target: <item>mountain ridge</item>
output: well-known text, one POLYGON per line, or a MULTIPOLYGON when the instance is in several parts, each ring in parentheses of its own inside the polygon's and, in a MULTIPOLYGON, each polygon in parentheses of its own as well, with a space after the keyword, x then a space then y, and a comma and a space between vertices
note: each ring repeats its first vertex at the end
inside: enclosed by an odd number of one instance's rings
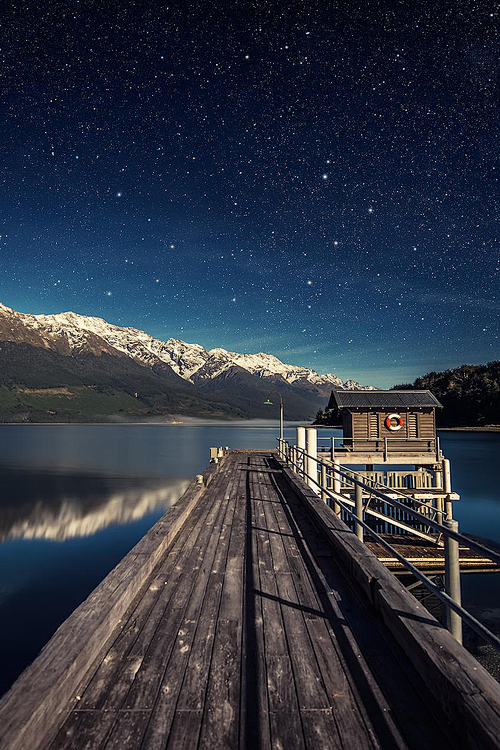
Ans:
POLYGON ((230 417, 263 416, 266 412, 260 408, 263 395, 278 386, 287 398, 287 409, 290 418, 310 418, 333 388, 352 389, 371 389, 353 381, 344 382, 334 374, 321 375, 312 369, 284 363, 273 355, 262 352, 255 354, 241 354, 218 347, 207 351, 201 344, 191 344, 171 337, 164 342, 137 328, 117 326, 101 318, 80 315, 70 311, 52 315, 21 313, 0 303, 0 333, 2 368, 1 385, 15 387, 21 377, 32 386, 37 384, 36 371, 44 372, 40 387, 58 387, 66 385, 63 371, 72 373, 71 379, 81 387, 94 388, 100 385, 133 395, 141 412, 166 413, 167 403, 169 413, 183 413, 174 407, 176 399, 184 410, 191 399, 191 414, 212 413, 211 399, 217 398, 216 412, 230 417), (155 387, 161 397, 151 404, 155 387), (23 360, 27 368, 23 375, 23 360), (28 373, 30 365, 35 372, 28 373), (147 397, 144 404, 144 389, 147 397))

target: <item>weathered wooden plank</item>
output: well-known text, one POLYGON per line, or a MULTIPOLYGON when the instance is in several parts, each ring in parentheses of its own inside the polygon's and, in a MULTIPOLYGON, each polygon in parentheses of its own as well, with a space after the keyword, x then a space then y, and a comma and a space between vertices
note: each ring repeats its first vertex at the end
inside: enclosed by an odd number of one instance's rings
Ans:
MULTIPOLYGON (((119 671, 123 665, 122 660, 127 658, 130 648, 141 638, 142 643, 149 642, 173 589, 175 583, 180 576, 184 560, 189 552, 189 540, 198 533, 208 512, 208 507, 200 504, 194 511, 169 550, 165 560, 158 568, 158 572, 145 593, 139 600, 135 609, 130 614, 123 617, 123 630, 104 657, 99 667, 82 694, 78 709, 100 708, 111 688, 116 684, 119 671), (185 557, 178 557, 182 552, 185 557)), ((145 649, 136 646, 133 657, 137 661, 145 649)))
POLYGON ((202 710, 190 710, 184 709, 175 711, 172 727, 168 739, 167 750, 192 750, 197 747, 197 744, 203 716, 202 710))
POLYGON ((246 529, 246 486, 243 482, 239 484, 226 564, 226 568, 213 650, 212 660, 207 689, 204 718, 199 743, 199 750, 208 750, 215 746, 232 750, 237 747, 239 742, 242 651, 242 633, 243 597, 246 529))
MULTIPOLYGON (((371 748, 380 746, 374 740, 374 732, 365 724, 364 715, 354 695, 347 677, 345 662, 339 656, 339 645, 328 622, 328 616, 324 608, 322 599, 318 592, 317 586, 321 579, 321 573, 310 550, 310 535, 315 542, 319 533, 312 525, 295 497, 289 497, 289 510, 293 515, 293 519, 285 513, 282 506, 275 504, 274 509, 284 539, 293 535, 300 540, 302 554, 300 560, 293 554, 289 555, 289 561, 296 589, 301 601, 307 602, 307 608, 304 613, 305 622, 329 700, 333 708, 340 736, 348 738, 351 746, 358 748, 371 748), (317 581, 315 586, 306 570, 308 566, 317 581), (301 523, 295 526, 297 513, 301 523)), ((286 545, 286 551, 289 552, 290 545, 286 545)))
MULTIPOLYGON (((281 606, 282 614, 298 698, 299 708, 325 709, 330 707, 330 702, 325 690, 315 653, 310 640, 304 618, 304 610, 311 610, 315 603, 309 597, 306 602, 302 602, 297 593, 291 573, 283 573, 276 577, 281 606)), ((290 557, 296 557, 298 553, 290 526, 281 530, 275 514, 280 514, 279 499, 274 489, 275 502, 273 506, 269 506, 266 517, 273 530, 277 531, 277 540, 272 547, 272 553, 277 552, 283 560, 282 567, 290 570, 287 545, 290 549, 290 557)), ((270 494, 270 488, 263 488, 263 494, 270 494)), ((336 727, 332 726, 332 732, 337 732, 336 727)))
POLYGON ((194 642, 189 657, 187 668, 178 702, 177 711, 203 711, 207 681, 210 664, 224 577, 224 571, 234 511, 234 500, 227 506, 226 515, 221 531, 218 545, 204 599, 194 642))
POLYGON ((249 463, 248 485, 247 506, 244 595, 244 624, 242 656, 242 682, 240 740, 240 748, 256 747, 266 750, 271 749, 271 744, 264 636, 260 574, 258 552, 258 537, 259 501, 255 493, 253 467, 262 463, 262 459, 255 459, 251 457, 249 463))
POLYGON ((266 519, 265 504, 272 505, 269 495, 265 488, 268 484, 265 473, 257 472, 252 474, 252 495, 260 498, 256 502, 256 521, 258 525, 254 532, 257 544, 262 611, 269 711, 269 719, 272 747, 304 747, 302 727, 292 667, 286 639, 273 564, 266 519))
POLYGON ((311 749, 316 748, 328 748, 328 750, 344 750, 347 748, 356 748, 360 747, 356 743, 357 739, 351 736, 341 735, 337 728, 335 718, 335 712, 330 709, 322 710, 301 710, 301 716, 302 724, 303 724, 306 747, 311 749))
POLYGON ((197 746, 200 731, 213 647, 218 613, 221 597, 225 566, 235 507, 235 499, 238 494, 239 473, 235 465, 233 478, 224 496, 230 500, 227 504, 226 512, 205 595, 194 640, 189 657, 168 741, 168 747, 182 747, 191 748, 197 746))
POLYGON ((289 653, 275 656, 266 651, 267 673, 267 686, 269 698, 269 714, 272 743, 272 748, 293 748, 299 750, 306 747, 304 740, 303 731, 293 673, 289 653))
POLYGON ((222 750, 233 750, 239 746, 239 724, 241 673, 241 620, 227 620, 218 618, 214 647, 201 734, 198 746, 199 750, 212 750, 216 747, 222 750))
POLYGON ((104 746, 105 750, 137 750, 140 746, 150 719, 150 711, 119 711, 117 715, 111 732, 104 746))
MULTIPOLYGON (((150 708, 154 706, 161 681, 169 660, 175 636, 180 627, 193 590, 200 579, 207 543, 210 537, 221 530, 219 526, 214 532, 214 526, 223 514, 221 504, 215 501, 218 496, 211 491, 215 484, 214 480, 206 494, 212 494, 212 502, 204 496, 209 511, 187 557, 182 566, 178 584, 169 600, 168 605, 146 650, 141 664, 128 691, 123 707, 129 709, 150 708), (184 574, 189 570, 189 575, 184 574)), ((135 655, 136 649, 132 648, 131 655, 135 655)))
POLYGON ((128 688, 138 669, 167 604, 182 573, 183 567, 191 552, 193 540, 196 539, 206 519, 210 508, 206 503, 196 508, 185 531, 185 536, 180 539, 161 567, 152 587, 158 590, 151 610, 143 612, 144 620, 139 628, 135 620, 133 626, 128 625, 124 632, 125 644, 119 638, 115 649, 113 645, 82 695, 81 708, 101 706, 105 704, 107 709, 120 708, 128 688), (121 650, 123 645, 128 646, 127 651, 121 650), (117 660, 117 667, 112 668, 117 660))
MULTIPOLYGON (((180 707, 185 678, 189 665, 195 638, 198 634, 200 622, 206 615, 203 609, 207 588, 213 576, 213 566, 221 545, 220 537, 224 529, 224 521, 227 517, 231 502, 227 500, 224 486, 218 486, 218 499, 214 498, 214 506, 217 510, 218 515, 215 523, 206 529, 208 535, 202 542, 203 561, 198 572, 182 622, 162 680, 158 696, 144 743, 149 750, 165 747, 166 741, 176 743, 175 734, 171 738, 171 732, 175 717, 176 708, 180 707)), ((196 734, 196 740, 199 729, 196 723, 198 713, 190 714, 192 732, 196 734)), ((182 730, 182 735, 187 733, 177 722, 177 731, 182 730)), ((229 476, 229 485, 234 486, 233 477, 229 476)))
POLYGON ((283 618, 295 680, 300 709, 321 709, 330 707, 330 702, 325 690, 320 671, 304 620, 301 603, 298 599, 293 583, 292 574, 284 573, 277 577, 278 590, 281 604, 283 618))
POLYGON ((271 552, 270 534, 266 531, 267 527, 266 512, 264 507, 266 500, 260 500, 258 505, 259 513, 258 519, 259 526, 264 530, 256 532, 257 544, 257 552, 259 563, 259 570, 262 612, 266 653, 275 656, 288 655, 288 647, 285 635, 276 581, 274 563, 271 552))
POLYGON ((50 750, 95 750, 103 746, 116 717, 116 712, 104 712, 92 710, 86 711, 72 711, 69 716, 56 735, 50 746, 50 750))

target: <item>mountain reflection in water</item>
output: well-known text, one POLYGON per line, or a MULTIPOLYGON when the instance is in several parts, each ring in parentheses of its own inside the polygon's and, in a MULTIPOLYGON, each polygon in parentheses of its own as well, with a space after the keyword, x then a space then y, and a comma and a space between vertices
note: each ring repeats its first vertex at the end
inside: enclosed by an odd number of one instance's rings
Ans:
POLYGON ((82 473, 46 473, 3 469, 2 474, 2 488, 0 498, 0 542, 10 539, 42 539, 63 541, 71 538, 90 536, 114 523, 125 524, 137 521, 147 514, 161 509, 165 510, 175 503, 188 485, 189 480, 142 480, 89 475, 82 473))

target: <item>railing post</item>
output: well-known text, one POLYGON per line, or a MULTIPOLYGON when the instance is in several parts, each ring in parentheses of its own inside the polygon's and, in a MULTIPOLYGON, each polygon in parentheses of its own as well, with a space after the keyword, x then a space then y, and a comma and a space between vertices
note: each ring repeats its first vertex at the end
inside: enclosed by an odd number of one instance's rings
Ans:
POLYGON ((326 492, 327 488, 327 468, 323 461, 320 467, 321 475, 321 487, 322 489, 321 498, 323 502, 327 503, 327 497, 328 497, 326 492))
POLYGON ((317 429, 314 427, 308 427, 306 431, 306 449, 307 455, 305 463, 306 469, 306 477, 305 479, 313 491, 319 494, 319 490, 317 482, 318 477, 317 460, 317 429))
POLYGON ((331 437, 331 454, 330 458, 333 464, 335 453, 335 438, 333 437, 331 437))
POLYGON ((280 437, 278 440, 278 454, 281 459, 284 459, 284 442, 282 438, 280 437))
POLYGON ((299 449, 297 452, 298 456, 297 457, 299 463, 302 456, 302 472, 299 471, 299 466, 297 466, 297 473, 303 477, 305 469, 305 461, 303 451, 305 451, 306 442, 305 435, 305 427, 299 426, 297 429, 297 448, 299 449))
MULTIPOLYGON (((362 486, 356 483, 355 488, 355 512, 356 516, 362 520, 364 520, 363 517, 362 486)), ((355 531, 357 538, 363 541, 363 527, 355 520, 355 531)))
MULTIPOLYGON (((457 604, 461 605, 460 561, 459 554, 459 542, 445 535, 445 591, 457 604)), ((447 628, 460 644, 462 643, 462 621, 460 616, 449 607, 447 605, 446 610, 446 624, 447 628)), ((458 522, 452 519, 445 519, 443 525, 453 531, 458 532, 458 522)))
MULTIPOLYGON (((333 474, 333 491, 338 494, 340 494, 341 483, 340 480, 340 475, 334 471, 333 474)), ((334 502, 334 511, 337 516, 341 517, 341 506, 336 502, 334 502)), ((339 466, 339 460, 334 458, 333 461, 333 468, 338 470, 339 466)))

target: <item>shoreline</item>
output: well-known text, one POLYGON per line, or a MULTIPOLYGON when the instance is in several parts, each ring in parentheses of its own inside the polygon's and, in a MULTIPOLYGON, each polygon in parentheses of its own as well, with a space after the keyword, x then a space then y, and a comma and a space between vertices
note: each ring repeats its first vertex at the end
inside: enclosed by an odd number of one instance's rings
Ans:
MULTIPOLYGON (((184 426, 217 425, 226 425, 257 422, 272 422, 273 420, 253 418, 247 420, 235 419, 222 420, 220 419, 200 418, 198 422, 194 417, 187 417, 185 421, 123 421, 75 422, 0 422, 0 426, 66 426, 70 425, 77 426, 94 426, 98 425, 105 426, 128 425, 158 425, 169 426, 180 425, 184 426)), ((437 427, 436 431, 463 432, 500 433, 500 425, 487 425, 485 426, 469 426, 437 427)), ((317 425, 291 420, 292 425, 302 424, 304 426, 310 425, 321 429, 342 429, 342 425, 317 425)))
POLYGON ((437 427, 436 432, 445 431, 474 432, 481 432, 500 433, 500 425, 485 425, 487 426, 475 427, 437 427))

